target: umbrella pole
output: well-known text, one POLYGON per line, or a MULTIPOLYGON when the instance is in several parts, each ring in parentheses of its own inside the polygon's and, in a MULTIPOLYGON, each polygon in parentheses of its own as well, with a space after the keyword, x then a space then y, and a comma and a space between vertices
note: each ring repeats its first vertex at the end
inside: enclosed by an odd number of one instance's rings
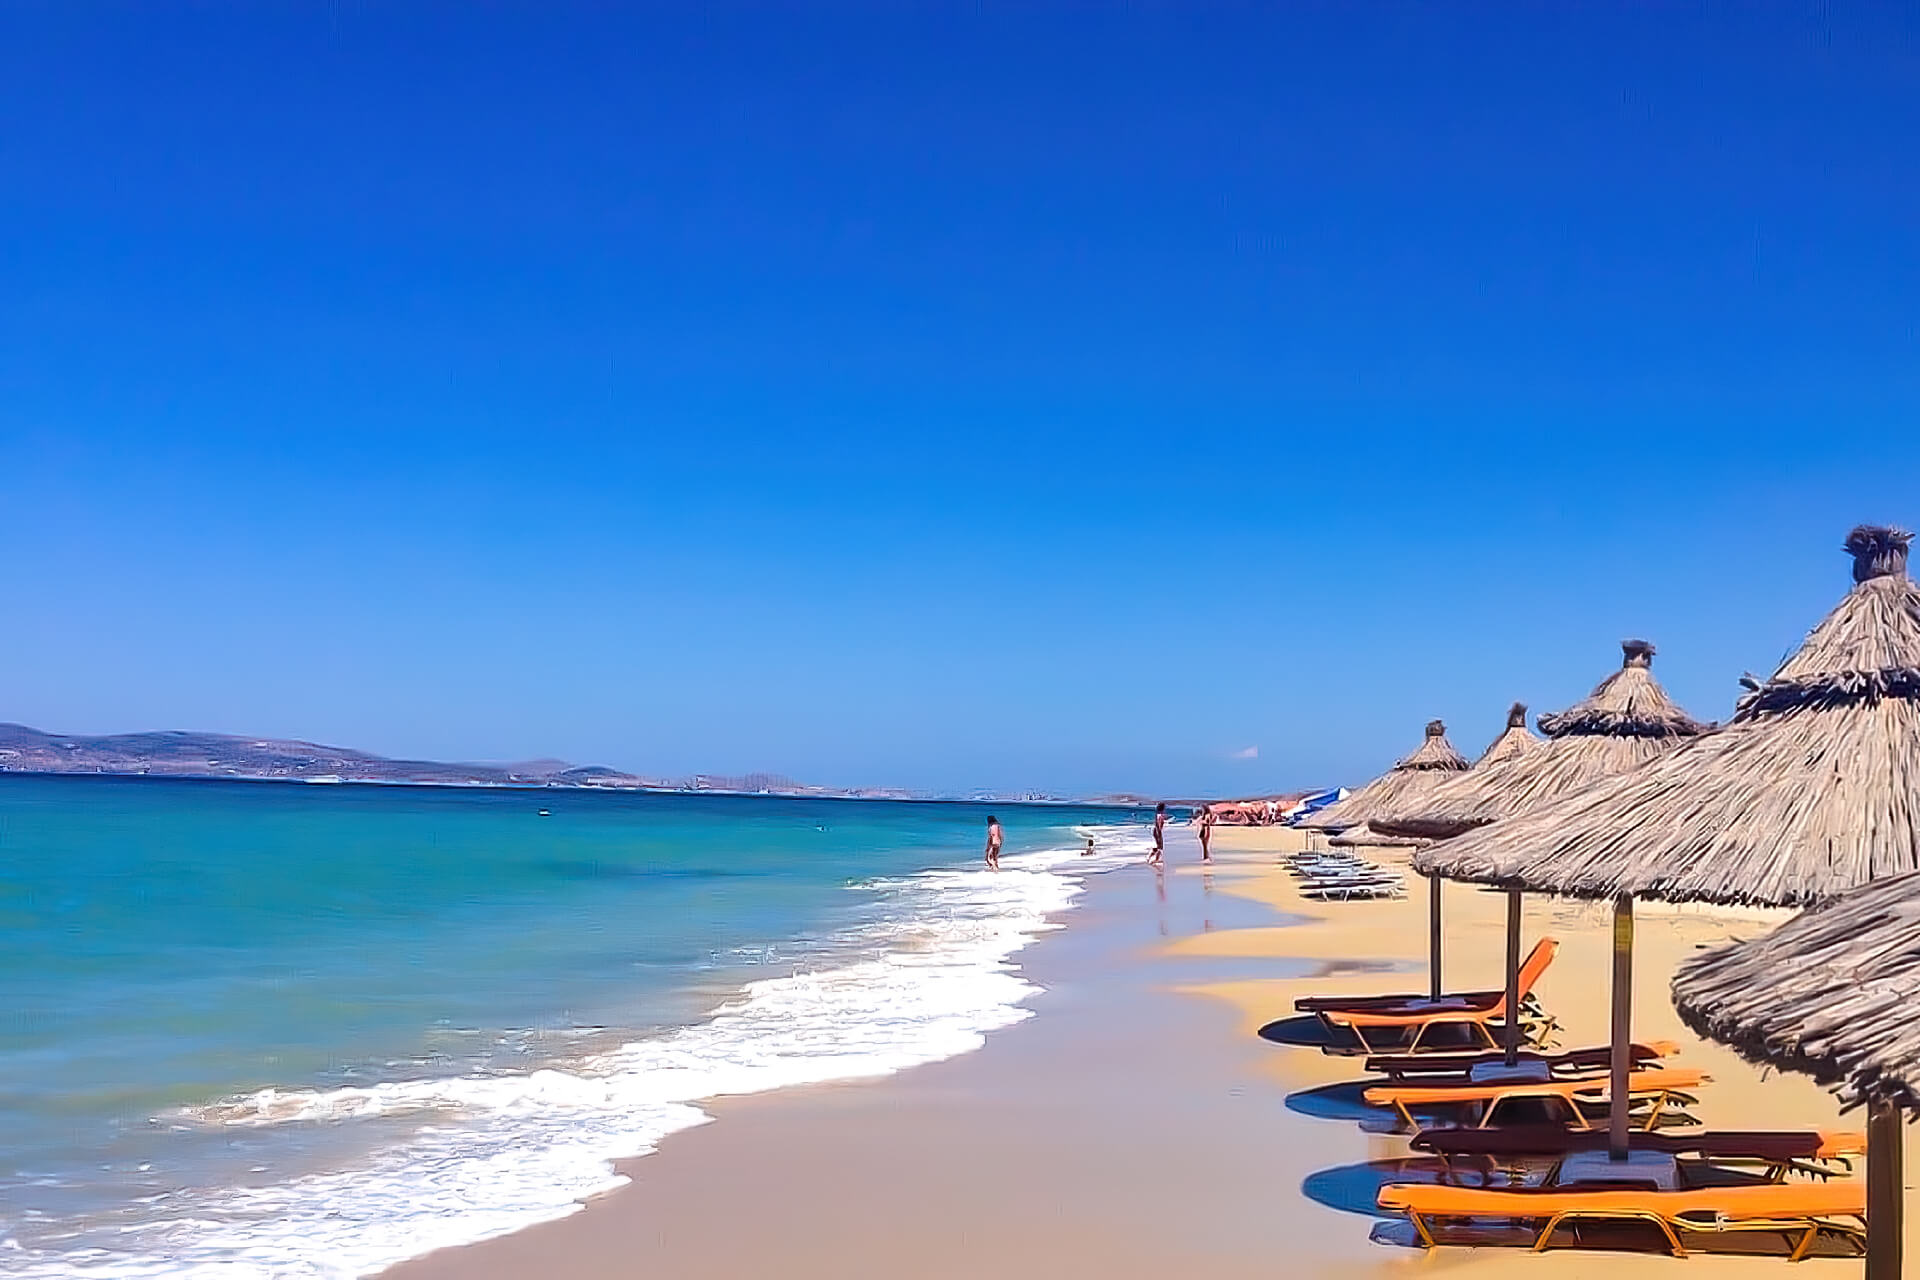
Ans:
POLYGON ((1437 1002, 1443 997, 1442 960, 1442 878, 1436 874, 1430 877, 1430 954, 1429 958, 1430 978, 1430 997, 1437 1002))
POLYGON ((1612 1007, 1609 1098, 1609 1159, 1617 1161, 1627 1160, 1629 1145, 1629 1089, 1633 923, 1632 898, 1623 896, 1615 900, 1613 939, 1612 1007))
POLYGON ((1874 1102, 1869 1109, 1867 1136, 1867 1237, 1866 1280, 1900 1280, 1902 1265, 1903 1160, 1902 1110, 1897 1106, 1874 1102))
POLYGON ((1510 1067, 1517 1063, 1520 1035, 1520 1006, 1519 977, 1522 915, 1521 890, 1510 888, 1507 893, 1505 1025, 1504 1032, 1505 1064, 1510 1067))

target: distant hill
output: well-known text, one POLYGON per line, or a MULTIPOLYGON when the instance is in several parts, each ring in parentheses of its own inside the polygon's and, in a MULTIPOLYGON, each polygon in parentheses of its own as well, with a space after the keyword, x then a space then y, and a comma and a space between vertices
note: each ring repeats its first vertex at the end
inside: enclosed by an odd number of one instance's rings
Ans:
MULTIPOLYGON (((0 774, 84 774, 329 783, 350 782, 448 786, 529 786, 907 800, 947 798, 931 794, 887 787, 831 788, 802 783, 781 775, 760 772, 734 776, 698 774, 686 779, 649 778, 598 765, 577 766, 551 758, 510 764, 453 763, 389 758, 365 752, 295 740, 263 739, 224 734, 169 731, 96 736, 52 734, 16 723, 0 723, 0 774)), ((975 793, 968 798, 1031 801, 1055 799, 1035 793, 1008 795, 975 793)))
POLYGON ((667 787, 674 785, 598 766, 576 767, 562 761, 544 760, 509 766, 394 759, 359 751, 296 740, 257 739, 221 734, 172 731, 97 736, 53 734, 18 724, 0 723, 0 772, 133 775, 330 782, 341 781, 455 785, 540 785, 630 788, 667 787))

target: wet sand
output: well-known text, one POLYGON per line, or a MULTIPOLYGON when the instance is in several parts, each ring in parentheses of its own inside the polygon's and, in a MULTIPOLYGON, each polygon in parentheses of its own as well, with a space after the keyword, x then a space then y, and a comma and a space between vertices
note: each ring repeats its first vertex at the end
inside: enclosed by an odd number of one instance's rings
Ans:
MULTIPOLYGON (((1305 904, 1273 856, 1300 838, 1292 832, 1219 830, 1216 868, 1202 872, 1189 833, 1177 830, 1166 874, 1136 867, 1092 877, 1081 905, 1016 961, 1045 991, 1030 1002, 1036 1017, 990 1036, 983 1050, 881 1080, 815 1087, 707 1104, 716 1122, 669 1138, 658 1153, 626 1163, 632 1183, 561 1221, 416 1260, 385 1273, 393 1280, 607 1280, 610 1276, 850 1278, 1102 1275, 1117 1280, 1153 1277, 1391 1276, 1412 1268, 1567 1277, 1640 1270, 1719 1276, 1787 1266, 1781 1259, 1557 1251, 1539 1258, 1514 1249, 1448 1249, 1430 1256, 1406 1245, 1406 1226, 1371 1211, 1381 1163, 1407 1154, 1404 1137, 1368 1132, 1315 1090, 1360 1078, 1359 1061, 1268 1041, 1258 1033, 1303 994, 1421 989, 1425 982, 1425 888, 1395 903, 1305 904)), ((1710 1072, 1697 1113, 1715 1127, 1860 1127, 1808 1079, 1762 1073, 1684 1030, 1665 995, 1673 965, 1696 946, 1763 930, 1766 920, 1647 909, 1639 923, 1635 1036, 1680 1040, 1683 1062, 1710 1072)), ((1528 899, 1526 943, 1549 931, 1563 948, 1539 988, 1568 1048, 1606 1040, 1609 924, 1603 909, 1528 899)), ((1505 899, 1460 886, 1446 888, 1449 988, 1499 986, 1505 899)), ((1794 1274, 1858 1275, 1859 1262, 1811 1260, 1794 1274)))

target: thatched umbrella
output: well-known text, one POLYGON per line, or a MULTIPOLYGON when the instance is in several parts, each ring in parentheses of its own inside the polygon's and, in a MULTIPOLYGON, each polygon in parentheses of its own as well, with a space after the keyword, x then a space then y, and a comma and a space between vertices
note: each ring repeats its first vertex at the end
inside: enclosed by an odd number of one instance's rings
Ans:
POLYGON ((1907 575, 1908 532, 1862 525, 1845 542, 1854 559, 1852 590, 1765 683, 1752 681, 1729 726, 1694 739, 1638 769, 1424 851, 1415 858, 1416 869, 1492 885, 1615 902, 1611 1153, 1625 1158, 1633 898, 1788 906, 1810 904, 1867 881, 1920 868, 1920 588, 1907 575))
POLYGON ((1478 770, 1526 756, 1541 745, 1541 740, 1533 735, 1526 727, 1527 705, 1516 700, 1509 709, 1506 726, 1473 764, 1473 769, 1478 770))
MULTIPOLYGON (((1414 803, 1421 792, 1442 780, 1469 769, 1469 762, 1446 740, 1444 723, 1436 718, 1427 724, 1424 738, 1419 747, 1381 776, 1353 792, 1347 798, 1312 815, 1298 825, 1309 830, 1344 833, 1361 826, 1375 809, 1414 803)), ((1440 942, 1441 922, 1437 885, 1431 896, 1430 929, 1430 992, 1436 1000, 1441 994, 1440 942)))
POLYGON ((1393 835, 1378 831, 1369 824, 1364 822, 1357 826, 1349 827, 1329 835, 1328 844, 1335 848, 1379 847, 1412 848, 1424 847, 1429 842, 1423 839, 1393 835))
POLYGON ((1395 763, 1389 771, 1351 793, 1346 799, 1310 815, 1297 825, 1309 830, 1338 831, 1360 825, 1374 811, 1403 806, 1441 778, 1469 769, 1469 763, 1446 738, 1444 722, 1436 719, 1428 722, 1423 741, 1415 751, 1395 763))
POLYGON ((1691 718, 1668 695, 1650 672, 1655 649, 1649 641, 1624 640, 1622 666, 1566 711, 1538 717, 1546 741, 1503 761, 1483 763, 1467 774, 1444 781, 1371 816, 1374 827, 1386 834, 1444 839, 1527 810, 1600 780, 1621 774, 1659 756, 1711 727, 1691 718))
MULTIPOLYGON (((1622 663, 1584 698, 1561 712, 1542 715, 1539 723, 1547 738, 1502 761, 1480 765, 1468 773, 1447 779, 1373 818, 1373 826, 1383 834, 1443 840, 1635 767, 1700 734, 1710 727, 1694 720, 1674 702, 1650 672, 1656 647, 1642 638, 1622 641, 1622 663)), ((1507 907, 1507 986, 1510 999, 1516 999, 1521 946, 1521 892, 1509 889, 1507 907)), ((1518 1024, 1508 1022, 1505 1046, 1509 1063, 1518 1056, 1518 1024)), ((1430 892, 1437 922, 1441 876, 1433 873, 1430 892)))
POLYGON ((1719 948, 1683 963, 1672 984, 1676 1008, 1699 1033, 1732 1046, 1751 1060, 1804 1072, 1833 1087, 1846 1105, 1869 1107, 1868 1178, 1868 1275, 1895 1277, 1901 1273, 1901 1113, 1920 1108, 1920 874, 1909 874, 1867 885, 1813 909, 1757 940, 1719 948))
MULTIPOLYGON (((1429 789, 1428 795, 1456 785, 1481 771, 1526 758, 1538 750, 1543 743, 1526 728, 1527 706, 1516 700, 1509 708, 1506 726, 1476 761, 1467 774, 1449 778, 1429 789)), ((1442 996, 1442 877, 1430 876, 1428 880, 1430 913, 1430 997, 1436 1000, 1442 996)), ((1508 995, 1510 1001, 1517 1001, 1518 919, 1516 914, 1510 922, 1508 954, 1508 995)), ((1510 1063, 1517 1059, 1519 1022, 1515 1003, 1509 1003, 1506 1028, 1507 1058, 1510 1063)), ((1381 838, 1417 834, 1383 826, 1375 829, 1381 838)), ((1418 808, 1425 809, 1431 807, 1431 800, 1418 801, 1418 808)), ((1417 843, 1423 847, 1430 840, 1421 838, 1417 843)))

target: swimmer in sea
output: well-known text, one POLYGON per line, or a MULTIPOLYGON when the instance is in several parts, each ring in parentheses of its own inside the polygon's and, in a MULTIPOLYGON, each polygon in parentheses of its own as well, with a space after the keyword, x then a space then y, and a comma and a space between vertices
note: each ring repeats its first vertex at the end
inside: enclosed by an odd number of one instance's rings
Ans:
POLYGON ((999 870, 999 862, 1003 839, 1003 830, 996 816, 989 815, 987 822, 987 837, 985 853, 985 862, 989 869, 999 870))

